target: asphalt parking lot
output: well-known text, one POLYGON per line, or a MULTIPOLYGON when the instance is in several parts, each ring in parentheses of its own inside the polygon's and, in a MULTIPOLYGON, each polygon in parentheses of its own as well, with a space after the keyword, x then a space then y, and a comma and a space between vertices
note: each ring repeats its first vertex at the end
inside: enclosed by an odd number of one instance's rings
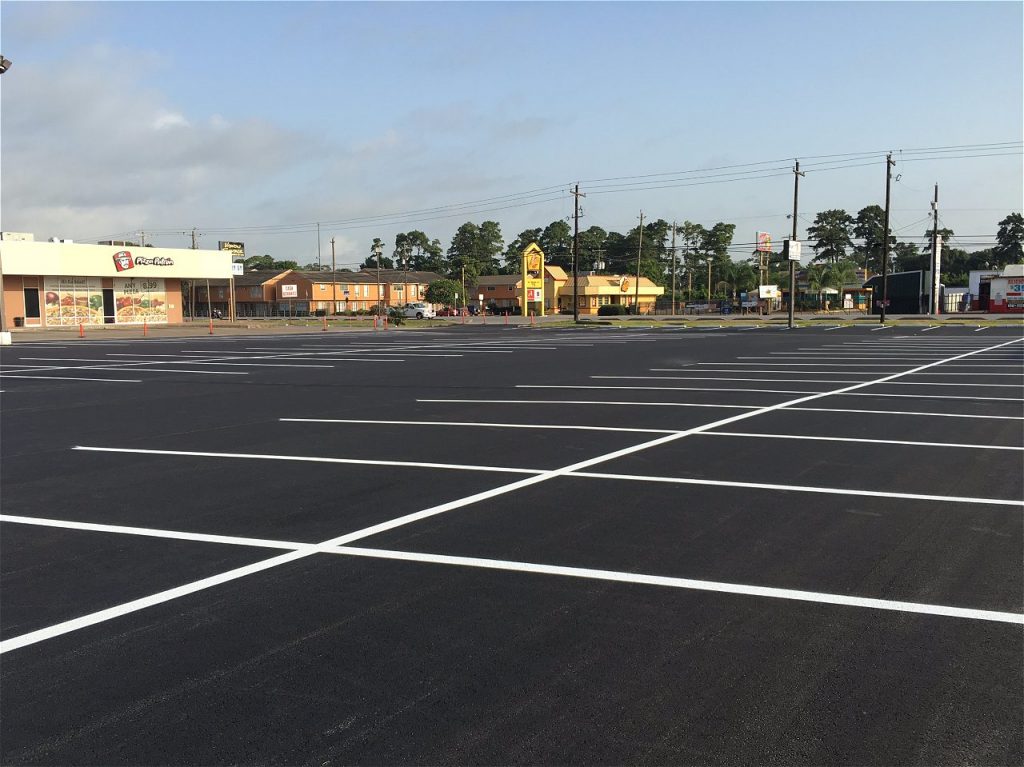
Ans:
POLYGON ((1020 328, 758 328, 477 328, 162 339, 32 340, 0 349, 3 506, 0 521, 0 759, 3 764, 1020 764, 1024 759, 1024 341, 1020 328))

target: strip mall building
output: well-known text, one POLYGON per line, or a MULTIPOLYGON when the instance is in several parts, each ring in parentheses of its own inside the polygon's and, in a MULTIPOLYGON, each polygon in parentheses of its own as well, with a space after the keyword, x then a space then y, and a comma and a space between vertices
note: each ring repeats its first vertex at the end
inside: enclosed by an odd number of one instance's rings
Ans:
POLYGON ((80 244, 69 242, 35 242, 23 235, 5 234, 0 241, 0 273, 2 277, 5 326, 43 327, 111 324, 182 323, 182 281, 231 279, 231 253, 227 251, 80 244))

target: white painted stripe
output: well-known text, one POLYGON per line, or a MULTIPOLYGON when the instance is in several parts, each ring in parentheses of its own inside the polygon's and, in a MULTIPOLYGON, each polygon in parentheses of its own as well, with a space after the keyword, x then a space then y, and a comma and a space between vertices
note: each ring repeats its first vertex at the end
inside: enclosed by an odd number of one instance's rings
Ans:
MULTIPOLYGON (((711 368, 691 368, 676 368, 668 369, 656 368, 648 369, 652 372, 680 372, 713 373, 748 374, 753 373, 760 374, 765 373, 799 375, 809 374, 820 375, 841 375, 846 376, 853 375, 870 376, 875 375, 877 371, 841 370, 789 370, 767 369, 745 369, 741 370, 734 368, 719 370, 711 368)), ((957 377, 983 377, 1002 376, 1023 377, 1024 373, 988 372, 980 373, 932 372, 921 372, 913 373, 914 376, 957 377)))
POLYGON ((927 328, 921 330, 920 332, 928 332, 937 329, 941 327, 940 325, 933 325, 935 326, 930 326, 927 328))
POLYGON ((682 407, 732 409, 759 410, 761 406, 698 403, 650 402, 628 401, 605 401, 601 400, 591 401, 569 400, 536 400, 528 399, 524 400, 508 399, 416 399, 415 402, 433 403, 482 404, 516 404, 539 405, 545 404, 562 405, 630 406, 647 406, 682 407))
MULTIPOLYGON (((759 362, 755 364, 767 366, 796 367, 819 365, 826 367, 882 368, 893 368, 906 367, 906 365, 884 363, 855 364, 814 362, 789 362, 781 363, 759 362)), ((987 368, 996 367, 1003 368, 1020 366, 1009 364, 982 364, 973 363, 969 364, 950 364, 951 367, 968 368, 987 368)), ((721 365, 740 366, 752 364, 745 362, 698 362, 697 365, 721 365)), ((949 364, 948 361, 938 360, 936 364, 949 364)))
POLYGON ((976 419, 995 420, 1024 420, 1024 417, 991 415, 947 413, 940 412, 902 411, 858 409, 823 408, 814 408, 794 407, 789 409, 795 411, 814 412, 873 414, 892 416, 902 415, 907 416, 920 416, 976 419))
POLYGON ((692 590, 843 606, 1015 624, 1024 624, 1024 615, 1017 613, 891 600, 818 592, 663 576, 521 562, 349 547, 345 546, 335 549, 339 554, 466 567, 560 576, 692 590))
MULTIPOLYGON (((894 379, 941 363, 932 364, 830 392, 800 398, 738 414, 677 433, 665 435, 648 441, 516 481, 482 492, 406 515, 322 542, 321 546, 340 546, 388 530, 501 495, 551 479, 573 473, 592 466, 677 440, 689 435, 707 431, 748 418, 815 400, 827 394, 835 394, 894 379)), ((311 555, 307 550, 289 553, 134 601, 0 643, 0 653, 113 618, 232 580, 243 576, 311 555)), ((1011 344, 1014 340, 990 348, 997 348, 1011 344)))
POLYGON ((853 327, 851 326, 843 326, 839 325, 841 326, 837 326, 830 328, 825 328, 826 332, 835 330, 842 329, 845 327, 853 327))
POLYGON ((757 433, 756 432, 703 432, 698 436, 708 436, 729 437, 751 439, 784 439, 854 443, 898 445, 949 448, 1016 451, 1024 451, 1024 447, 1006 446, 986 444, 932 442, 840 437, 810 435, 757 433))
POLYGON ((110 620, 153 606, 160 604, 284 564, 310 555, 305 549, 289 552, 267 559, 129 602, 5 640, 0 642, 0 654, 4 653, 110 620))
MULTIPOLYGON (((579 578, 633 584, 771 598, 967 619, 1024 624, 1024 615, 1007 612, 898 601, 864 597, 645 574, 523 562, 344 546, 311 545, 293 542, 205 535, 162 530, 4 516, 0 520, 64 528, 139 535, 153 537, 288 549, 307 557, 312 552, 327 554, 525 573, 579 578)), ((0 645, 2 653, 83 627, 74 623, 93 625, 111 617, 95 614, 8 640, 0 645)), ((255 565, 259 570, 266 569, 266 563, 282 558, 276 557, 255 565)), ((134 611, 126 608, 134 602, 112 610, 124 609, 121 614, 134 611)), ((243 576, 236 569, 234 578, 225 578, 221 583, 243 576)), ((151 604, 158 604, 154 596, 144 599, 151 604)), ((165 601, 175 597, 164 591, 165 601)), ((192 591, 210 586, 204 585, 192 591)))
POLYGON ((873 332, 886 329, 889 329, 894 326, 891 326, 881 325, 881 326, 873 328, 872 327, 872 332, 873 332))
MULTIPOLYGON (((591 375, 591 379, 612 380, 659 380, 672 381, 676 380, 699 381, 714 381, 794 383, 858 383, 862 381, 854 379, 823 379, 791 378, 761 378, 739 377, 697 376, 627 376, 591 375)), ((882 385, 889 386, 923 386, 932 387, 936 386, 980 388, 1007 388, 1020 389, 1024 384, 960 383, 938 382, 929 382, 891 381, 882 385)))
POLYGON ((142 383, 141 379, 120 379, 98 378, 75 377, 69 376, 37 376, 16 374, 0 373, 0 377, 7 378, 15 378, 45 380, 64 380, 87 381, 130 383, 142 383))
POLYGON ((983 331, 987 329, 986 327, 982 326, 983 327, 979 327, 973 332, 979 332, 983 331))
POLYGON ((288 418, 279 418, 283 422, 390 425, 434 426, 457 427, 511 428, 522 429, 563 430, 580 430, 637 433, 676 433, 677 430, 575 425, 537 424, 527 424, 480 422, 424 421, 344 419, 288 418))
POLYGON ((506 473, 543 474, 546 470, 536 469, 438 463, 385 460, 334 458, 312 456, 295 456, 285 455, 164 450, 102 447, 94 446, 74 446, 72 450, 142 454, 238 459, 272 460, 357 465, 369 465, 473 471, 506 473))
POLYGON ((250 375, 246 372, 234 371, 200 370, 177 369, 171 368, 127 368, 115 365, 93 365, 95 366, 81 367, 78 369, 101 370, 119 370, 136 374, 179 374, 177 373, 204 375, 222 375, 245 376, 250 375))
POLYGON ((0 522, 105 533, 125 534, 179 540, 292 550, 310 547, 316 545, 296 542, 188 532, 64 520, 60 520, 4 514, 0 514, 0 522))
MULTIPOLYGON (((687 387, 625 386, 575 385, 520 385, 514 388, 537 389, 567 389, 612 390, 727 392, 789 394, 813 394, 819 392, 813 391, 735 388, 731 387, 687 387)), ((837 394, 829 396, 857 396, 879 398, 951 399, 956 400, 1024 402, 1024 398, 1014 397, 991 397, 947 395, 853 392, 837 394)))
POLYGON ((1024 500, 999 499, 951 496, 824 487, 705 479, 588 472, 572 472, 569 476, 614 480, 695 485, 732 487, 752 489, 842 495, 861 496, 958 503, 969 503, 985 505, 1014 506, 1024 507, 1024 500))

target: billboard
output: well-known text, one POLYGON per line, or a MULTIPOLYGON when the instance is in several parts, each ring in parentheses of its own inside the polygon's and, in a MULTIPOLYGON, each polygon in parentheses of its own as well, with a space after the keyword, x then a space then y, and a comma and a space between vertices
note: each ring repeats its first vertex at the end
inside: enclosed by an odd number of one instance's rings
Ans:
POLYGON ((244 243, 240 242, 219 241, 218 246, 218 250, 230 252, 233 260, 245 260, 244 243))
POLYGON ((756 251, 760 253, 772 253, 772 245, 770 233, 764 232, 756 232, 756 251))

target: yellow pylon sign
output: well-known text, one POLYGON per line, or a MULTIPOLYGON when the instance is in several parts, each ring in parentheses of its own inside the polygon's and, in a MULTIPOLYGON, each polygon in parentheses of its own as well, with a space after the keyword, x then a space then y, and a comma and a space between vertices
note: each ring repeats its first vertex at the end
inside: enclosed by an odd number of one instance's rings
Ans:
POLYGON ((527 246, 522 255, 522 276, 523 280, 522 311, 522 316, 527 316, 529 303, 540 303, 539 312, 540 316, 544 316, 544 253, 535 241, 527 246))

